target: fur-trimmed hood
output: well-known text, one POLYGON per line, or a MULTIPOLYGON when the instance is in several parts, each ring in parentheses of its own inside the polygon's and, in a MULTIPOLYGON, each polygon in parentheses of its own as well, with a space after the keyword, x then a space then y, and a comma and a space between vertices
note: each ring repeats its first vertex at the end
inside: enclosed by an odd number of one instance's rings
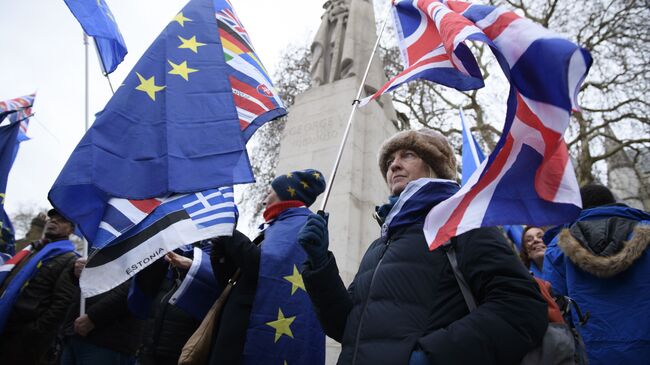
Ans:
POLYGON ((641 224, 624 219, 615 223, 613 228, 611 220, 603 220, 579 222, 570 228, 562 230, 558 238, 558 245, 567 257, 576 265, 586 272, 602 278, 611 277, 629 268, 645 251, 650 243, 650 225, 641 224), (601 248, 594 245, 596 241, 600 243, 601 248), (630 232, 632 233, 630 239, 626 240, 630 232))

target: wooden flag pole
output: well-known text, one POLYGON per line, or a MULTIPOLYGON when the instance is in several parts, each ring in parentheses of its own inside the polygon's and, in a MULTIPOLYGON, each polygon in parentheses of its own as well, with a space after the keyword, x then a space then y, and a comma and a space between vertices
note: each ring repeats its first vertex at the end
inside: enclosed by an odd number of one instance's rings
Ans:
POLYGON ((320 210, 324 212, 329 198, 334 180, 341 161, 342 155, 351 127, 360 99, 371 65, 388 20, 389 12, 392 7, 392 2, 385 11, 384 18, 380 32, 375 43, 356 96, 352 103, 352 109, 349 116, 344 134, 338 150, 337 156, 335 160, 334 165, 327 184, 325 194, 321 205, 320 210))

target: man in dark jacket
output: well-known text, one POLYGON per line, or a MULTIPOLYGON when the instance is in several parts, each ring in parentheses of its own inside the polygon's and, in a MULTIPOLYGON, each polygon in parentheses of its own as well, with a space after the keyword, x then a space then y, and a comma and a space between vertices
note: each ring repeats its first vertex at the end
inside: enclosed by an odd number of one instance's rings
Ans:
MULTIPOLYGON (((109 364, 116 365, 129 365, 135 363, 135 355, 139 346, 142 323, 129 312, 127 301, 129 282, 127 282, 105 293, 86 299, 86 312, 80 316, 80 291, 78 286, 75 295, 75 305, 71 306, 67 314, 63 330, 64 339, 61 365, 109 364)), ((86 262, 84 259, 79 259, 75 264, 75 275, 77 279, 86 262)))
POLYGON ((130 299, 131 306, 138 316, 146 319, 142 339, 142 346, 138 355, 138 365, 176 365, 184 345, 196 330, 223 288, 218 285, 213 274, 209 257, 212 246, 212 240, 204 240, 191 245, 187 245, 167 254, 164 260, 158 260, 137 275, 134 281, 130 299), (139 300, 135 294, 135 288, 153 300, 139 300))
POLYGON ((48 212, 48 217, 44 230, 44 238, 29 245, 14 256, 10 265, 15 265, 0 284, 0 358, 3 364, 38 364, 44 362, 66 313, 74 298, 76 289, 73 276, 73 263, 77 257, 74 252, 74 245, 68 239, 74 230, 74 225, 53 209, 48 212))
POLYGON ((583 326, 577 324, 580 320, 576 312, 572 312, 572 318, 585 343, 590 364, 646 364, 650 358, 650 316, 648 312, 650 301, 650 257, 648 250, 650 243, 650 213, 616 203, 612 193, 603 185, 587 185, 581 189, 583 210, 575 223, 563 227, 558 235, 558 229, 553 230, 546 239, 550 242, 545 254, 543 275, 560 294, 571 297, 583 312, 590 311, 589 321, 583 326))
POLYGON ((215 241, 211 259, 215 275, 223 288, 239 267, 241 274, 219 318, 210 360, 210 365, 255 364, 302 364, 319 365, 324 363, 325 338, 304 288, 298 268, 305 258, 305 254, 297 242, 297 234, 311 213, 308 208, 325 189, 325 181, 321 173, 315 170, 308 169, 277 176, 271 184, 271 190, 265 201, 266 208, 264 214, 265 222, 262 233, 253 243, 242 233, 235 231, 232 237, 225 237, 215 241))
POLYGON ((527 352, 539 344, 547 325, 547 307, 531 277, 496 228, 479 228, 452 238, 460 270, 479 305, 470 314, 443 247, 430 252, 423 231, 423 223, 426 215, 433 206, 453 195, 458 189, 453 151, 444 136, 430 130, 402 131, 386 141, 379 152, 379 164, 390 191, 389 203, 377 208, 377 216, 383 224, 381 237, 371 244, 361 262, 358 272, 347 290, 340 278, 334 257, 328 250, 327 221, 320 216, 312 215, 299 235, 299 241, 307 253, 308 260, 303 267, 304 282, 326 334, 343 345, 338 364, 372 365, 425 364, 517 364, 527 352))

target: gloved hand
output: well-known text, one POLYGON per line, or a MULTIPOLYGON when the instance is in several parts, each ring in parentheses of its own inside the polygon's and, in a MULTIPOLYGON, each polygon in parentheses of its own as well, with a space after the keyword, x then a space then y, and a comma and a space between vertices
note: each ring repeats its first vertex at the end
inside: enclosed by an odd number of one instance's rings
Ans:
POLYGON ((328 215, 324 213, 324 217, 320 215, 311 214, 298 234, 298 241, 306 253, 313 269, 320 268, 326 264, 328 257, 328 248, 329 242, 327 224, 328 215))

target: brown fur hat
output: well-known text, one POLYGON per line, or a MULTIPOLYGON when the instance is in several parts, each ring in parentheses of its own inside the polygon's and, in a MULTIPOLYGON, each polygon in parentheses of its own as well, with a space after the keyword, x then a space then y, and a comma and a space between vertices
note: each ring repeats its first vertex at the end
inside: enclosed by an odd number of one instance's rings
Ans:
POLYGON ((441 134, 430 129, 424 129, 403 131, 396 134, 384 142, 379 151, 378 163, 382 175, 386 180, 386 173, 388 169, 388 158, 395 152, 401 149, 407 149, 413 151, 431 167, 438 178, 456 180, 456 161, 454 153, 446 138, 441 134))

